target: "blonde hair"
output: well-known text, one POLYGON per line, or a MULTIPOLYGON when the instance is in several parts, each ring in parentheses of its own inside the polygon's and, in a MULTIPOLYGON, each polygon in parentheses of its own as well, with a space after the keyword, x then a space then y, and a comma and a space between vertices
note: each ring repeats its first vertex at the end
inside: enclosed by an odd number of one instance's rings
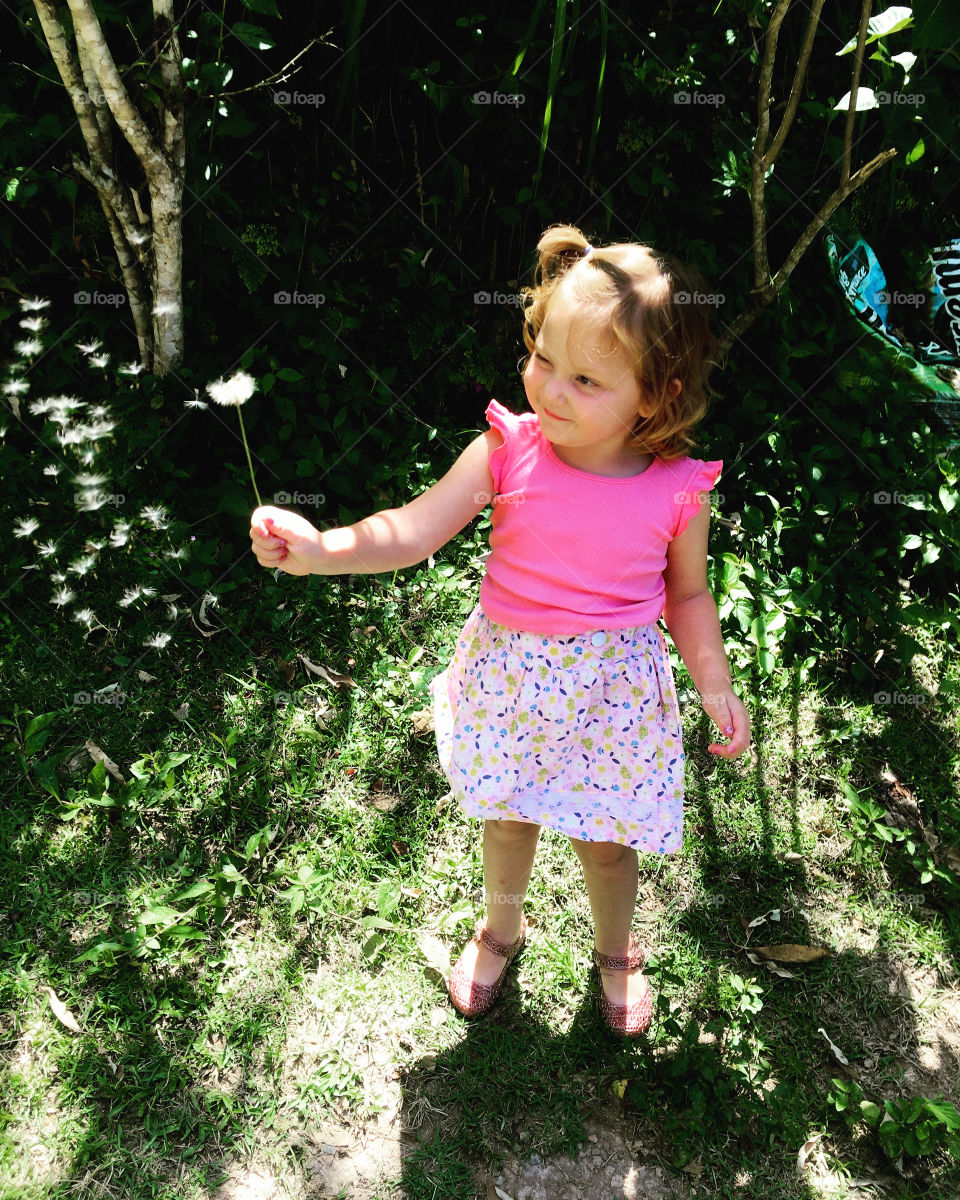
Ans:
POLYGON ((640 413, 624 444, 668 461, 684 458, 696 444, 690 433, 707 412, 712 394, 707 379, 718 344, 709 327, 709 309, 705 303, 694 302, 694 295, 707 293, 707 284, 698 271, 673 257, 632 242, 594 249, 576 226, 558 225, 546 229, 537 246, 538 258, 534 287, 520 288, 525 315, 523 338, 530 355, 557 287, 568 275, 576 294, 596 315, 607 318, 611 335, 624 348, 634 365, 634 374, 646 401, 654 406, 646 419, 640 413), (681 391, 674 396, 671 382, 680 379, 681 391))

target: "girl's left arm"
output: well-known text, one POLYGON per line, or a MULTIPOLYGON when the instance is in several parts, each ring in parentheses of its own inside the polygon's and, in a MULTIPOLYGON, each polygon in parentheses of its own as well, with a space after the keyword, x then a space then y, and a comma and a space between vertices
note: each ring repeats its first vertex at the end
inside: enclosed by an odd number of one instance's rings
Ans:
POLYGON ((666 594, 663 616, 666 627, 701 697, 703 708, 730 739, 727 745, 715 743, 707 747, 711 753, 730 758, 738 757, 750 745, 750 722, 747 710, 732 688, 728 658, 724 649, 717 605, 707 585, 706 569, 710 506, 706 499, 681 534, 668 544, 667 563, 664 575, 666 594))

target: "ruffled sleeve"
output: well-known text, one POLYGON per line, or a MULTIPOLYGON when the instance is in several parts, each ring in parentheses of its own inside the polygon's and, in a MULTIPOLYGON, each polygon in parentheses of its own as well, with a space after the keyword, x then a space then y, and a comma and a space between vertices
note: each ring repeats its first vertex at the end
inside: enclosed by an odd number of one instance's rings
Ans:
POLYGON ((509 452, 509 448, 517 423, 517 417, 494 399, 491 399, 485 412, 485 416, 490 426, 498 431, 503 438, 503 443, 490 453, 489 463, 494 482, 494 491, 499 494, 502 490, 502 478, 509 452))
POLYGON ((710 461, 695 460, 689 477, 678 495, 680 502, 678 506, 678 522, 674 535, 676 537, 683 533, 692 517, 701 507, 701 493, 711 491, 722 473, 723 460, 710 461))

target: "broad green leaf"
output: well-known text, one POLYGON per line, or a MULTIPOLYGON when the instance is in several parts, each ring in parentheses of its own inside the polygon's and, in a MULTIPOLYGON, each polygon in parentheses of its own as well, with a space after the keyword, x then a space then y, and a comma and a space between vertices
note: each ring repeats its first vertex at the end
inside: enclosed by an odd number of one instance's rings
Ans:
POLYGON ((231 31, 244 42, 255 49, 267 50, 275 47, 275 42, 267 31, 259 26, 244 22, 239 22, 231 25, 231 31))
POLYGON ((400 900, 400 881, 394 878, 384 878, 379 885, 377 895, 377 906, 379 914, 382 918, 388 918, 395 912, 400 900))
POLYGON ((922 157, 925 151, 925 146, 924 141, 922 137, 908 153, 905 159, 906 165, 910 165, 922 157))
MULTIPOLYGON (((881 38, 905 28, 913 23, 912 8, 903 6, 894 6, 871 18, 868 23, 865 46, 881 38)), ((843 55, 855 49, 858 39, 854 37, 838 52, 837 56, 843 55)))
POLYGON ((428 933, 420 933, 417 938, 417 943, 426 960, 442 975, 448 975, 450 968, 449 952, 446 947, 438 938, 428 933))
POLYGON ((201 879, 182 892, 172 898, 171 902, 174 903, 204 895, 214 890, 214 884, 206 879, 201 879))

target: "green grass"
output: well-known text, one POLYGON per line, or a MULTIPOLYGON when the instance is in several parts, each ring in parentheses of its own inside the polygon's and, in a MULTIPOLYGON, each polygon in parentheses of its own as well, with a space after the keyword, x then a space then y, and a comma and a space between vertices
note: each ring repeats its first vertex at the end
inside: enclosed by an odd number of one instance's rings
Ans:
MULTIPOLYGON (((428 933, 457 958, 483 895, 479 829, 448 802, 432 736, 413 721, 477 596, 483 544, 479 530, 446 549, 443 565, 375 578, 274 581, 266 571, 216 612, 226 631, 208 640, 186 632, 167 654, 127 665, 66 629, 60 640, 22 641, 4 662, 2 684, 16 715, 15 744, 33 715, 54 713, 39 760, 58 761, 59 800, 23 774, 14 752, 4 753, 0 846, 2 903, 0 1197, 207 1197, 254 1169, 291 1195, 306 1195, 323 1140, 374 1125, 398 1106, 402 1156, 382 1196, 475 1197, 477 1169, 512 1155, 579 1153, 587 1113, 601 1103, 666 1171, 679 1195, 798 1198, 827 1194, 793 1171, 799 1146, 818 1133, 825 1163, 838 1176, 884 1178, 891 1196, 956 1196, 957 1163, 943 1150, 904 1160, 901 1178, 866 1123, 847 1124, 828 1099, 835 1079, 858 1079, 869 1101, 936 1093, 960 1103, 956 1053, 945 1019, 959 938, 955 884, 939 876, 921 884, 914 850, 877 832, 884 822, 851 811, 850 793, 886 806, 885 766, 913 793, 943 848, 960 843, 956 658, 933 640, 904 691, 927 696, 925 706, 875 706, 827 662, 801 684, 793 674, 740 682, 754 719, 755 757, 724 763, 702 749, 714 735, 691 695, 683 702, 688 794, 683 855, 643 857, 636 927, 649 947, 656 1008, 648 1042, 630 1046, 608 1036, 599 1018, 588 967, 592 928, 582 877, 567 839, 544 831, 526 907, 533 934, 490 1019, 467 1025, 451 1010, 428 933), (782 978, 746 957, 751 946, 784 942, 826 946, 831 956, 787 967, 795 978, 782 978), (940 1049, 941 1075, 902 1081, 925 1037, 940 1049), (120 680, 123 703, 72 706, 72 694, 120 680), (125 787, 80 753, 89 737, 120 767, 125 787), (337 688, 296 660, 296 653, 354 682, 337 688), (895 989, 899 967, 932 981, 924 991, 895 989), (49 986, 82 1029, 72 1033, 52 1013, 49 986), (834 1057, 820 1027, 850 1060, 846 1070, 834 1057), (774 909, 781 920, 744 927, 774 909)), ((689 681, 673 656, 681 693, 689 681)))

